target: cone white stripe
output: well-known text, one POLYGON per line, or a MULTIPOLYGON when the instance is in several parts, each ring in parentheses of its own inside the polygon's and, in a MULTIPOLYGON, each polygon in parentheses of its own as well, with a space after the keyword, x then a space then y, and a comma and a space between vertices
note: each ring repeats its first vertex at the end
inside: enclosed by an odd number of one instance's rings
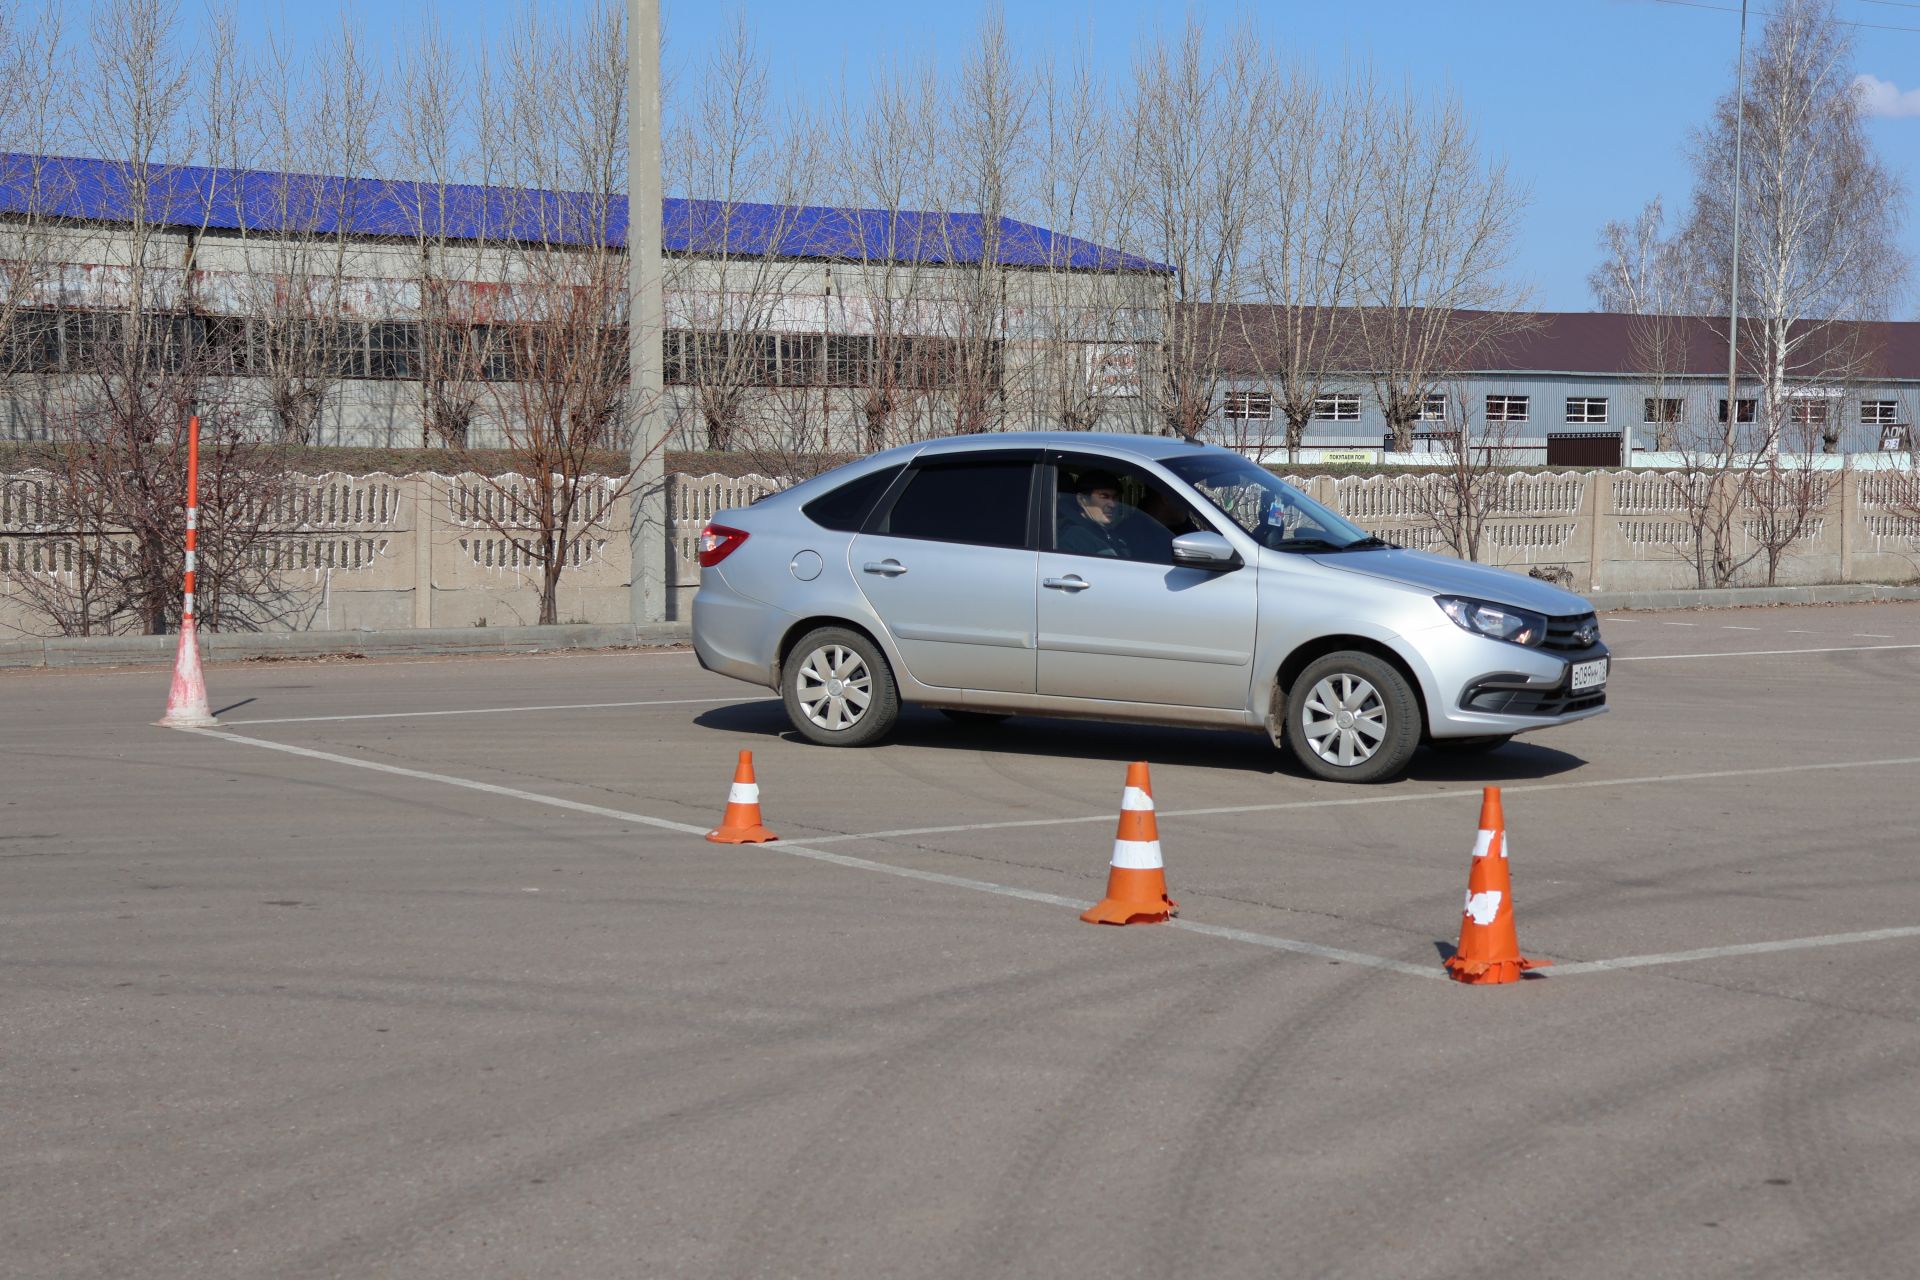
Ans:
MULTIPOLYGON (((1478 831, 1472 855, 1475 859, 1487 857, 1491 852, 1491 845, 1497 833, 1491 830, 1483 829, 1478 831)), ((1502 853, 1504 857, 1504 840, 1502 853)))
POLYGON ((192 615, 194 611, 194 592, 187 592, 184 594, 183 611, 184 615, 192 615))
POLYGON ((1122 811, 1141 811, 1152 812, 1155 808, 1152 796, 1141 788, 1125 786, 1121 805, 1122 811))
POLYGON ((759 800, 759 790, 756 783, 740 783, 736 782, 730 785, 728 800, 729 804, 757 804, 759 800))
POLYGON ((1115 839, 1111 865, 1116 868, 1149 870, 1160 869, 1164 866, 1159 841, 1136 841, 1115 839))
POLYGON ((197 553, 192 550, 188 550, 185 554, 185 567, 187 572, 193 572, 196 568, 196 561, 197 553))
POLYGON ((186 510, 186 524, 185 526, 187 530, 197 530, 197 507, 190 506, 186 510))

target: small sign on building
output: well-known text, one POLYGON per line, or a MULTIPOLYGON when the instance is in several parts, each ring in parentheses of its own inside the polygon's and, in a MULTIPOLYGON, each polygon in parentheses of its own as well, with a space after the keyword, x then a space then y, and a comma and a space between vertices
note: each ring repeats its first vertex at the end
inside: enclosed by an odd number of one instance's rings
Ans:
POLYGON ((1097 396, 1120 398, 1137 398, 1141 395, 1140 378, 1140 348, 1133 344, 1087 344, 1086 363, 1089 394, 1097 396))

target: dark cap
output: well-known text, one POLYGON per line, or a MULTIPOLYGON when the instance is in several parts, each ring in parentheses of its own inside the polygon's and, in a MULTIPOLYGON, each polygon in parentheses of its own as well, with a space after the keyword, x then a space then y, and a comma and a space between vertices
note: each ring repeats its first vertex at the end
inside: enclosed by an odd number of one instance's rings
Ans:
POLYGON ((1118 491, 1120 484, 1118 477, 1113 473, 1102 470, 1089 470, 1078 473, 1071 490, 1077 494, 1083 494, 1104 488, 1118 491))

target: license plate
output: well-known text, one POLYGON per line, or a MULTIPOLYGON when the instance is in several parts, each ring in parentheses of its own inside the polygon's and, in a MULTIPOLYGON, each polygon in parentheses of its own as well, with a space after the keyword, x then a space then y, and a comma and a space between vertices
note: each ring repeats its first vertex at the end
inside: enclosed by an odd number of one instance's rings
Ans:
POLYGON ((1600 687, 1606 683, 1608 671, 1609 659, 1601 659, 1572 664, 1570 687, 1572 691, 1577 692, 1600 687))

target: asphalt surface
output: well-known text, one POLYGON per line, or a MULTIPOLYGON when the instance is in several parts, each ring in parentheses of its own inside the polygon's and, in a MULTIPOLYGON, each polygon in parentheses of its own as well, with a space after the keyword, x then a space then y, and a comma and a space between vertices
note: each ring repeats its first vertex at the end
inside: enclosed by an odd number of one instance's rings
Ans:
POLYGON ((1397 784, 1349 789, 1308 780, 1257 736, 1021 719, 970 729, 915 711, 888 746, 839 752, 792 739, 777 703, 673 653, 228 665, 210 671, 217 734, 157 730, 164 672, 15 672, 0 680, 0 1275, 25 1277, 1050 1276, 1906 1276, 1920 1252, 1920 880, 1913 869, 1920 823, 1920 605, 1609 615, 1612 714, 1468 760, 1423 754, 1397 784), (1504 786, 1521 938, 1547 977, 1471 989, 1432 978, 1456 935, 1481 785, 1504 786), (1100 895, 1126 760, 1150 760, 1171 884, 1188 927, 1087 927, 1071 905, 1100 895), (739 748, 754 750, 773 847, 709 845, 739 748))

